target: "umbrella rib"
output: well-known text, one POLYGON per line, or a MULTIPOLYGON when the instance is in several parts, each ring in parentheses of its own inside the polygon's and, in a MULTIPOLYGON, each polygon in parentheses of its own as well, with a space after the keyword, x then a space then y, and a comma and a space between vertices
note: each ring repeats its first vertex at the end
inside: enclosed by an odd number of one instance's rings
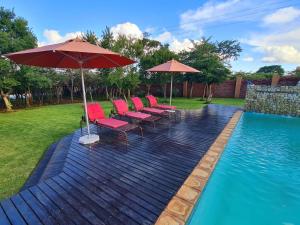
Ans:
POLYGON ((112 60, 108 57, 107 57, 104 55, 99 55, 102 57, 106 59, 112 63, 119 67, 121 67, 121 65, 112 60))

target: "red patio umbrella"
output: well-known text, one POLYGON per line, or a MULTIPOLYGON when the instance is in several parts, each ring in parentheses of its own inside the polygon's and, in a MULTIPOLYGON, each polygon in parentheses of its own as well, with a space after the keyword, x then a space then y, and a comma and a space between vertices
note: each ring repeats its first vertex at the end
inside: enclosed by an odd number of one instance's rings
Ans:
POLYGON ((191 73, 195 73, 200 72, 200 71, 191 67, 181 63, 173 59, 174 60, 167 61, 167 62, 156 66, 147 70, 149 72, 167 72, 171 73, 171 78, 170 97, 170 106, 172 102, 172 98, 173 80, 173 73, 175 73, 179 72, 184 73, 188 72, 191 73))
POLYGON ((93 69, 98 68, 107 68, 120 67, 134 63, 134 61, 121 55, 95 45, 89 43, 79 38, 75 38, 62 43, 54 44, 8 54, 4 55, 18 64, 41 67, 56 68, 67 68, 80 69, 81 73, 83 97, 84 103, 87 126, 88 134, 80 138, 78 142, 85 144, 93 143, 99 140, 99 136, 90 134, 89 121, 88 122, 87 109, 86 96, 83 71, 83 68, 93 69))

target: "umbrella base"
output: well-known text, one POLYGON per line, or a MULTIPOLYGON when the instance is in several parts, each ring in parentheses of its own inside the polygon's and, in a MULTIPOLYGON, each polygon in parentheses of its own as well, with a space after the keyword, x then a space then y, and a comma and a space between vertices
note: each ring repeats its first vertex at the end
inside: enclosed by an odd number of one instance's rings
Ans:
POLYGON ((79 138, 79 143, 85 145, 92 144, 98 142, 100 140, 99 135, 93 134, 89 134, 91 135, 85 135, 79 138))

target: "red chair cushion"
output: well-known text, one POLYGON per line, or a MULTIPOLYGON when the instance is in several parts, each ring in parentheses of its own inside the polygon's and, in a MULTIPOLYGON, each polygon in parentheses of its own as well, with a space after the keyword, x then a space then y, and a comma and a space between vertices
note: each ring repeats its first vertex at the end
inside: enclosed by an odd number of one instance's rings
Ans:
POLYGON ((153 95, 149 95, 145 97, 148 99, 150 107, 154 107, 157 106, 157 100, 153 95))
POLYGON ((129 111, 127 103, 123 100, 121 99, 117 99, 119 100, 114 100, 113 103, 116 110, 119 115, 124 115, 129 111))
POLYGON ((172 106, 160 104, 159 103, 156 107, 167 110, 175 110, 176 108, 176 106, 172 106))
POLYGON ((136 111, 139 111, 143 109, 144 107, 142 100, 138 97, 132 97, 131 99, 133 104, 136 111))
POLYGON ((133 118, 142 120, 147 118, 151 117, 151 115, 139 112, 128 112, 127 111, 126 116, 133 118))
POLYGON ((105 118, 105 114, 104 111, 99 103, 88 103, 87 105, 88 117, 90 121, 94 122, 96 120, 103 119, 105 118))
POLYGON ((162 114, 166 111, 159 109, 146 107, 142 109, 144 110, 142 111, 144 111, 151 113, 162 114))
POLYGON ((113 128, 113 129, 118 128, 124 126, 128 124, 128 122, 120 120, 119 120, 112 118, 103 118, 105 119, 100 119, 96 122, 100 125, 102 125, 106 127, 113 128))

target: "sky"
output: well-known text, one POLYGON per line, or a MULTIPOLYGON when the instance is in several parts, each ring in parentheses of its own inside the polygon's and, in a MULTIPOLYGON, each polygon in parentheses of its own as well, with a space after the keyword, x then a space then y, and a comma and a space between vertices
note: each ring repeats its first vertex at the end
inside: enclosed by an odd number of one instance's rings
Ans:
POLYGON ((230 40, 238 40, 243 50, 238 60, 232 62, 232 70, 237 71, 243 71, 256 72, 261 66, 278 64, 282 65, 286 71, 291 71, 300 65, 300 0, 211 0, 207 1, 195 0, 153 0, 149 1, 135 0, 111 0, 107 1, 91 0, 86 1, 72 0, 45 0, 41 1, 31 0, 1 0, 0 5, 15 11, 16 15, 25 18, 38 39, 39 45, 61 42, 79 35, 83 32, 92 31, 99 35, 106 26, 110 27, 115 36, 122 34, 142 39, 143 32, 148 32, 152 38, 169 44, 171 49, 176 52, 186 49, 190 49, 192 40, 200 41, 203 37, 211 37, 213 41, 230 40))

